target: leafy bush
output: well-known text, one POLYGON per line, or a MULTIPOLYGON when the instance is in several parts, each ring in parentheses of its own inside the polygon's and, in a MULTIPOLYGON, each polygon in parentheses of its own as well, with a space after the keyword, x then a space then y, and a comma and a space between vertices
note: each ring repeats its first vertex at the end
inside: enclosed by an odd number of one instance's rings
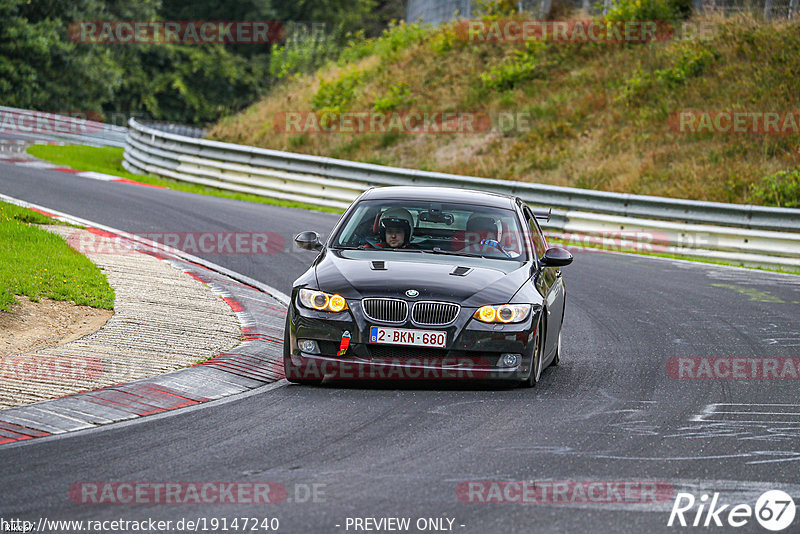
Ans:
POLYGON ((483 18, 507 17, 517 12, 518 6, 518 2, 515 0, 477 0, 475 3, 477 13, 483 16, 483 18))
POLYGON ((708 49, 702 47, 692 48, 687 47, 682 49, 675 64, 671 67, 662 70, 658 70, 654 73, 656 79, 668 86, 682 85, 687 79, 698 76, 715 60, 715 54, 708 49))
POLYGON ((439 31, 435 33, 428 43, 431 49, 438 57, 455 49, 467 46, 467 40, 458 37, 457 28, 459 28, 460 22, 456 21, 440 26, 439 31))
POLYGON ((320 87, 311 100, 312 109, 335 113, 340 113, 346 110, 355 97, 357 91, 361 86, 364 76, 364 72, 360 70, 354 70, 331 82, 321 81, 320 87))
POLYGON ((402 21, 390 23, 389 27, 385 29, 379 37, 369 39, 365 39, 362 33, 353 35, 339 55, 338 62, 342 65, 354 62, 372 55, 378 55, 382 61, 390 61, 395 58, 397 53, 405 50, 429 37, 435 31, 430 25, 413 23, 409 25, 402 21))
POLYGON ((270 59, 269 70, 271 75, 277 79, 281 79, 294 74, 312 72, 320 67, 329 60, 338 57, 340 46, 338 35, 316 29, 312 31, 303 31, 299 29, 294 31, 290 31, 289 35, 282 46, 273 46, 270 52, 270 59))
POLYGON ((613 0, 611 8, 606 15, 605 19, 612 22, 625 21, 670 21, 675 19, 677 14, 676 9, 671 0, 613 0))
POLYGON ((652 72, 643 72, 640 66, 635 75, 626 81, 623 88, 621 99, 630 102, 640 100, 647 96, 656 97, 652 90, 658 88, 664 88, 671 89, 685 84, 688 79, 700 76, 717 58, 717 53, 703 46, 684 45, 679 51, 674 64, 664 69, 659 69, 652 72))
POLYGON ((751 202, 758 204, 792 208, 800 208, 800 168, 787 171, 781 171, 762 179, 760 183, 751 184, 750 193, 751 202))
POLYGON ((373 106, 374 111, 381 113, 395 110, 403 104, 410 101, 410 91, 406 83, 400 83, 390 87, 387 95, 376 100, 373 106))
POLYGON ((524 49, 517 51, 498 65, 494 66, 487 72, 481 73, 480 77, 485 87, 492 89, 511 89, 517 86, 522 82, 532 79, 546 76, 546 70, 550 65, 541 59, 542 52, 546 49, 547 45, 541 41, 528 41, 524 49))

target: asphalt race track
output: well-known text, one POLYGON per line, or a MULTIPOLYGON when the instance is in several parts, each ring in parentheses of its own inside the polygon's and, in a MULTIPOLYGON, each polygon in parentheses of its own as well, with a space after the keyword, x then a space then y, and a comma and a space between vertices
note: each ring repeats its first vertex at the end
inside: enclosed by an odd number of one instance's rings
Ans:
MULTIPOLYGON (((64 519, 116 519, 279 518, 281 532, 355 532, 352 518, 410 518, 412 533, 419 518, 451 518, 453 532, 767 532, 752 517, 744 527, 667 527, 676 494, 719 495, 719 504, 753 504, 765 490, 782 489, 798 500, 800 491, 800 382, 785 374, 783 379, 675 379, 676 358, 779 358, 800 356, 800 278, 751 270, 586 251, 563 271, 568 288, 562 365, 546 370, 541 384, 531 390, 465 384, 355 383, 309 387, 286 385, 190 409, 59 437, 0 447, 0 517, 64 519), (70 487, 83 482, 276 482, 286 487, 287 499, 277 504, 77 504, 70 499, 70 487), (470 481, 535 481, 540 488, 565 481, 568 492, 546 502, 469 503, 489 494, 456 492, 470 481), (598 482, 656 483, 665 493, 655 502, 630 502, 613 497, 586 500, 574 491, 598 482)), ((67 174, 0 164, 0 193, 131 232, 272 231, 285 237, 284 251, 273 255, 198 255, 286 292, 315 255, 290 248, 292 234, 312 228, 326 235, 339 216, 80 178, 67 174)), ((800 532, 800 516, 786 532, 800 532)), ((685 517, 694 521, 696 506, 685 517)))

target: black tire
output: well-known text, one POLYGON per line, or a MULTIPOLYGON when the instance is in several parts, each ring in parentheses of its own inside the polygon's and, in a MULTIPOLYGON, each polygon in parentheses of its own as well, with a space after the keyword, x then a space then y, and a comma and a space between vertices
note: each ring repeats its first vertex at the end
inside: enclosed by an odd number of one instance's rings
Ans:
POLYGON ((521 387, 530 388, 535 387, 541 377, 542 369, 541 365, 542 351, 544 337, 542 333, 543 324, 540 318, 536 328, 536 333, 534 341, 534 349, 531 365, 531 369, 528 378, 521 381, 521 387))
POLYGON ((320 385, 324 379, 313 379, 301 378, 299 369, 292 363, 290 354, 289 315, 287 310, 287 316, 285 324, 284 337, 284 348, 283 352, 284 360, 284 368, 285 378, 291 383, 302 385, 320 385))
POLYGON ((557 344, 555 355, 548 367, 553 367, 558 366, 560 361, 561 345, 561 331, 559 331, 559 335, 558 339, 557 344))
POLYGON ((562 350, 562 342, 563 322, 565 314, 565 302, 564 304, 564 308, 562 312, 562 316, 560 324, 559 333, 557 344, 556 352, 554 357, 549 366, 558 366, 560 362, 560 358, 562 350))

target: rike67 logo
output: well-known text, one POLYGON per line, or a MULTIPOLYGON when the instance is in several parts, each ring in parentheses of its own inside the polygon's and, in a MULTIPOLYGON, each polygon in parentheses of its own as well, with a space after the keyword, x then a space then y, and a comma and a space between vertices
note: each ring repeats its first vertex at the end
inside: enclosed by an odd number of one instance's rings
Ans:
POLYGON ((795 504, 791 496, 782 490, 771 490, 762 494, 757 500, 754 508, 747 504, 737 504, 733 506, 719 503, 720 493, 714 493, 709 502, 709 495, 703 494, 698 500, 693 494, 680 492, 676 496, 667 526, 722 527, 741 527, 749 523, 754 517, 761 526, 770 531, 776 532, 785 530, 792 524, 796 513, 795 504))

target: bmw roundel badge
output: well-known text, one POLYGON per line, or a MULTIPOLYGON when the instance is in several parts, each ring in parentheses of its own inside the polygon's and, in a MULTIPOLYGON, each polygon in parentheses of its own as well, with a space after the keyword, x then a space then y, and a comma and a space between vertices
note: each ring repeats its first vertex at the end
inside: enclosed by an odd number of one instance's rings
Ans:
POLYGON ((414 289, 408 289, 405 293, 407 297, 414 298, 418 296, 419 296, 419 291, 418 291, 414 289))

